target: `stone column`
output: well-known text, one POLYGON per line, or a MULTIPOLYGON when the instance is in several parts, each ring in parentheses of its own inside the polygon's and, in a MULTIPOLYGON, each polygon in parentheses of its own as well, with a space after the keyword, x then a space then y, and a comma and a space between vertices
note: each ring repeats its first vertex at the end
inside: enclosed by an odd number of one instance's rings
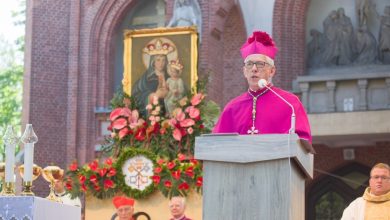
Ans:
POLYGON ((366 79, 360 79, 358 80, 359 96, 359 110, 367 110, 367 90, 368 80, 366 79))
POLYGON ((326 86, 328 90, 328 112, 335 112, 336 110, 335 98, 335 94, 336 82, 334 81, 327 81, 326 84, 326 86))

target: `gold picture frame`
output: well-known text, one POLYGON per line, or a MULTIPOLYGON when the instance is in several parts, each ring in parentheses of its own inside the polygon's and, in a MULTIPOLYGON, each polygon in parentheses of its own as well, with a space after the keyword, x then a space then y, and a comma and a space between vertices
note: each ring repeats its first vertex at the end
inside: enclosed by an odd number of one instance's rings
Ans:
MULTIPOLYGON (((160 28, 136 30, 126 30, 124 34, 124 71, 122 83, 124 92, 132 97, 134 92, 139 85, 142 78, 146 78, 146 74, 151 74, 147 71, 157 71, 155 66, 157 61, 151 62, 158 56, 156 55, 165 54, 166 65, 175 65, 172 62, 178 61, 178 65, 181 69, 181 77, 187 91, 193 89, 196 91, 196 82, 198 78, 197 72, 198 58, 198 37, 196 27, 191 27, 160 28)), ((156 87, 156 79, 152 82, 155 83, 149 87, 156 87)), ((170 73, 165 73, 166 77, 170 73)), ((136 94, 143 94, 142 92, 136 94)))

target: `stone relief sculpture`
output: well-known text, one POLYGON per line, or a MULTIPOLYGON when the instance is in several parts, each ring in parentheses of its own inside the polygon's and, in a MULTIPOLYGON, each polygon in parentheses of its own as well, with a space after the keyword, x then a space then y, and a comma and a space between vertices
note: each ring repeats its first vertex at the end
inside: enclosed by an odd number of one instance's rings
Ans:
POLYGON ((312 39, 308 44, 307 62, 310 68, 311 67, 317 67, 321 65, 322 58, 325 48, 325 44, 326 40, 324 34, 319 31, 316 29, 311 29, 310 31, 310 35, 312 39))
POLYGON ((201 36, 202 25, 201 12, 200 6, 197 0, 175 0, 174 6, 173 15, 168 24, 167 27, 177 27, 190 26, 194 25, 197 26, 197 29, 199 33, 199 36, 201 36))
POLYGON ((367 25, 367 22, 368 18, 373 11, 377 16, 379 16, 376 10, 376 6, 375 2, 372 1, 374 0, 356 0, 355 4, 356 6, 356 10, 358 21, 359 26, 367 25))
POLYGON ((379 41, 378 46, 379 55, 379 59, 382 63, 386 64, 390 64, 390 6, 386 6, 384 10, 384 14, 380 19, 379 41))
POLYGON ((375 10, 375 4, 369 0, 361 0, 358 4, 361 9, 358 16, 359 22, 359 26, 355 32, 350 18, 345 13, 343 8, 331 11, 327 17, 323 20, 323 33, 315 29, 310 30, 311 39, 307 46, 307 66, 311 68, 334 66, 340 66, 376 64, 380 64, 378 60, 385 64, 390 64, 390 6, 386 6, 383 15, 376 18, 380 18, 380 27, 378 41, 369 29, 367 22, 367 18, 368 14, 375 10))
POLYGON ((375 38, 373 34, 368 30, 367 25, 363 25, 363 26, 359 28, 356 34, 356 39, 357 53, 358 55, 354 62, 354 64, 361 64, 359 65, 368 64, 372 64, 376 62, 377 54, 376 45, 377 43, 375 38))

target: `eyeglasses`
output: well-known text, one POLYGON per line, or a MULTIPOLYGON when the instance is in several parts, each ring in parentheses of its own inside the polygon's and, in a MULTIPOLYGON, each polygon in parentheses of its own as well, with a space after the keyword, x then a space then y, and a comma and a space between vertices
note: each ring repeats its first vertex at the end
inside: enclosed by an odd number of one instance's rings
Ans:
POLYGON ((271 65, 267 63, 262 61, 252 62, 253 61, 249 61, 245 63, 244 64, 245 68, 249 69, 253 68, 254 65, 256 65, 256 68, 259 69, 263 69, 267 64, 269 65, 271 65))
POLYGON ((384 176, 372 176, 369 178, 376 180, 382 179, 384 181, 390 181, 390 177, 384 176))

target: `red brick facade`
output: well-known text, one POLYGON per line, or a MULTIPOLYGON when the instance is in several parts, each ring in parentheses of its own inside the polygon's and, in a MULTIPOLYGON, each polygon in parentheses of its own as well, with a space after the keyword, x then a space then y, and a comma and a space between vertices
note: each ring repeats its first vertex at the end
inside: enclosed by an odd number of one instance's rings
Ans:
MULTIPOLYGON (((117 0, 113 1, 101 0, 72 1, 52 0, 36 0, 27 2, 26 70, 23 117, 23 124, 31 122, 39 138, 35 151, 35 162, 44 168, 52 162, 62 167, 77 159, 82 164, 94 158, 94 148, 100 137, 99 121, 94 111, 95 107, 109 105, 112 94, 114 56, 113 37, 121 20, 139 0, 117 0)), ((199 49, 199 75, 209 74, 209 98, 224 106, 228 100, 244 91, 246 83, 242 74, 242 63, 239 48, 246 38, 246 31, 240 7, 235 0, 217 1, 200 0, 203 27, 202 32, 202 43, 199 49)), ((283 88, 291 89, 293 80, 298 76, 305 74, 305 24, 309 0, 275 0, 273 20, 273 35, 280 52, 276 58, 277 73, 274 83, 283 88)), ((315 169, 331 172, 347 164, 342 155, 342 149, 322 146, 315 146, 317 153, 315 157, 315 169)), ((370 167, 377 161, 389 162, 390 154, 386 147, 376 146, 356 149, 356 162, 370 167)), ((172 12, 173 0, 168 0, 166 4, 166 17, 169 21, 172 12)), ((316 172, 315 177, 321 176, 316 172)))

